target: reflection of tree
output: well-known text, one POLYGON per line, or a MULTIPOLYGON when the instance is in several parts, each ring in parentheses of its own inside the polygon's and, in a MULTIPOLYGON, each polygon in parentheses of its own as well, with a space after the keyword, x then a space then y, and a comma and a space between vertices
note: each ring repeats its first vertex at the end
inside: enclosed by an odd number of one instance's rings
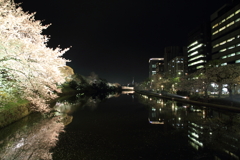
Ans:
POLYGON ((28 117, 12 125, 1 130, 0 135, 1 139, 0 140, 0 151, 1 159, 8 160, 23 160, 27 159, 32 160, 41 159, 48 160, 52 159, 51 153, 49 152, 50 148, 55 146, 58 139, 59 133, 63 131, 64 126, 59 117, 48 118, 44 118, 38 115, 32 115, 35 117, 28 117))

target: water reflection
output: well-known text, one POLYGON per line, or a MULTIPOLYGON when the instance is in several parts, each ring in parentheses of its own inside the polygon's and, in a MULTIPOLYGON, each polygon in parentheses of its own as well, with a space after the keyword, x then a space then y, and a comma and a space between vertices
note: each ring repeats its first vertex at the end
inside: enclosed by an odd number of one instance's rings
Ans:
POLYGON ((140 99, 141 103, 146 104, 149 108, 149 115, 148 119, 150 124, 159 124, 173 127, 177 131, 182 131, 188 138, 188 143, 191 147, 197 151, 204 153, 203 157, 198 157, 203 159, 205 158, 221 160, 228 159, 240 159, 240 114, 226 111, 216 110, 202 106, 194 106, 192 105, 179 103, 175 101, 161 99, 154 97, 144 95, 140 95, 140 99))
POLYGON ((20 121, 13 124, 0 130, 0 151, 1 159, 6 160, 23 160, 28 159, 30 160, 43 159, 45 160, 52 159, 51 153, 48 150, 56 145, 58 134, 63 131, 64 126, 62 122, 60 121, 59 117, 49 118, 45 118, 39 114, 34 114, 25 118, 20 121))
MULTIPOLYGON (((78 109, 86 106, 92 109, 95 109, 99 103, 103 100, 102 96, 98 96, 88 97, 81 95, 75 95, 59 99, 53 107, 53 111, 47 115, 43 115, 36 113, 28 116, 4 128, 0 129, 0 159, 3 160, 38 160, 36 159, 51 160, 52 158, 52 153, 49 151, 57 144, 59 134, 64 131, 64 127, 72 122, 73 118, 72 113, 78 109)), ((118 94, 113 94, 111 95, 104 96, 104 99, 118 96, 118 94)))

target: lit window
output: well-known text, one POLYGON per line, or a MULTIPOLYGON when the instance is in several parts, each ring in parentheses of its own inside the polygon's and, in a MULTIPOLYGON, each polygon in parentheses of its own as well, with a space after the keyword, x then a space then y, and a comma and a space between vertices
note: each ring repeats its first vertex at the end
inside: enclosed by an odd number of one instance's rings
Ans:
POLYGON ((228 27, 234 24, 234 21, 230 22, 228 25, 227 23, 227 27, 228 27))
POLYGON ((156 68, 156 64, 152 64, 152 68, 156 68))
POLYGON ((217 44, 212 47, 215 48, 219 46, 219 44, 217 44))
POLYGON ((230 46, 228 49, 232 49, 236 47, 233 45, 234 46, 230 46))
POLYGON ((236 52, 236 55, 240 55, 240 52, 236 52))
POLYGON ((236 60, 235 63, 240 63, 240 59, 238 60, 236 60))
POLYGON ((226 56, 229 57, 235 56, 235 53, 232 53, 228 55, 226 56))
POLYGON ((203 55, 199 55, 197 56, 192 58, 188 60, 189 62, 195 60, 199 58, 206 57, 203 55))
POLYGON ((240 13, 240 9, 239 9, 234 13, 236 14, 240 13))
POLYGON ((233 17, 235 15, 233 14, 232 14, 225 19, 227 20, 233 17))
POLYGON ((224 41, 219 44, 222 45, 223 45, 227 42, 225 41, 224 41))
POLYGON ((204 67, 205 66, 201 65, 196 67, 197 69, 204 68, 204 67))
POLYGON ((222 52, 226 51, 226 48, 222 49, 218 52, 222 52))
POLYGON ((190 52, 204 45, 202 44, 200 44, 194 47, 187 51, 190 52))
POLYGON ((222 60, 223 59, 227 58, 227 56, 222 56, 222 60))
POLYGON ((236 38, 234 37, 231 38, 226 41, 229 42, 230 42, 234 40, 236 38))
POLYGON ((240 43, 236 45, 236 47, 240 46, 240 43))
POLYGON ((207 62, 204 60, 201 60, 194 62, 188 65, 188 66, 192 66, 197 64, 207 62))
POLYGON ((198 54, 198 51, 196 51, 192 53, 187 56, 190 57, 194 55, 198 54))
POLYGON ((219 32, 220 32, 226 28, 225 26, 221 28, 220 27, 219 32))
POLYGON ((218 33, 218 31, 219 30, 215 31, 212 35, 214 35, 218 33))
POLYGON ((226 21, 224 18, 221 22, 222 23, 226 21))
POLYGON ((235 20, 235 22, 239 22, 240 20, 240 18, 239 18, 235 20))
POLYGON ((212 25, 212 29, 216 28, 218 25, 218 23, 213 26, 212 25))
POLYGON ((194 45, 198 44, 198 41, 196 41, 192 43, 188 46, 188 48, 194 45))
POLYGON ((152 71, 152 75, 155 75, 156 73, 156 71, 152 71))
POLYGON ((228 64, 226 63, 222 63, 221 66, 226 66, 228 64))

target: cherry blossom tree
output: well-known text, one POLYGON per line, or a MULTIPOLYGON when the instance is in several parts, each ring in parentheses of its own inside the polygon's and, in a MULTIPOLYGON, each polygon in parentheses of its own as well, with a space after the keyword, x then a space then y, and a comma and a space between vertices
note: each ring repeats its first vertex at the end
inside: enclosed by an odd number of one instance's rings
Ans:
POLYGON ((9 93, 9 90, 14 89, 21 97, 30 101, 33 105, 33 109, 39 111, 47 111, 49 110, 47 102, 56 97, 55 92, 60 92, 57 86, 65 81, 65 77, 60 72, 59 68, 66 66, 67 60, 61 57, 68 49, 62 49, 58 47, 54 49, 47 47, 48 37, 42 34, 43 29, 48 29, 49 25, 42 25, 41 21, 35 20, 34 17, 35 13, 24 12, 21 7, 20 7, 10 0, 0 0, 0 69, 1 73, 0 80, 1 81, 0 88, 0 93, 9 93))

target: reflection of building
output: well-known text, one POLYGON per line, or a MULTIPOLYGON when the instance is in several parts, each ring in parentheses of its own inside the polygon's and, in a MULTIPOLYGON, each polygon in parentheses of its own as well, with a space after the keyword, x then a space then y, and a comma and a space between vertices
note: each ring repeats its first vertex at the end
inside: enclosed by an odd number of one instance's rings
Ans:
POLYGON ((148 119, 150 124, 164 124, 164 118, 162 113, 161 112, 161 108, 152 107, 149 111, 149 115, 148 119))
POLYGON ((152 76, 152 75, 156 75, 155 74, 163 72, 164 60, 163 58, 150 58, 149 61, 149 78, 153 77, 152 76))
POLYGON ((211 15, 211 30, 212 38, 211 36, 212 42, 212 59, 217 59, 221 60, 221 66, 223 66, 229 64, 240 63, 240 5, 239 0, 234 0, 231 4, 227 4, 222 7, 211 15))
POLYGON ((187 139, 186 143, 188 143, 194 150, 199 151, 199 154, 206 151, 207 154, 203 155, 202 159, 208 159, 212 158, 217 160, 234 159, 240 159, 240 123, 237 114, 224 112, 220 112, 211 108, 198 106, 194 106, 189 104, 185 104, 169 100, 159 99, 155 99, 146 95, 142 95, 144 98, 144 104, 147 104, 149 107, 149 119, 150 123, 155 124, 162 124, 165 132, 168 134, 169 132, 173 133, 173 128, 176 129, 176 134, 183 133, 183 138, 187 139), (165 119, 162 123, 158 120, 165 119))

